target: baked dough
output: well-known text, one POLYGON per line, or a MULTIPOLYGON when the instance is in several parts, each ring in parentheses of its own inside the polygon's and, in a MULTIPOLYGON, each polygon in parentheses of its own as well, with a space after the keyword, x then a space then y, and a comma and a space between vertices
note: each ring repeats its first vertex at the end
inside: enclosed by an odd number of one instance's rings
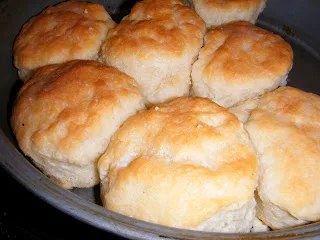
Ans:
POLYGON ((255 215, 254 191, 257 183, 257 161, 248 136, 241 122, 232 114, 208 99, 200 98, 180 97, 169 103, 152 107, 129 118, 114 135, 105 153, 97 163, 101 181, 101 196, 104 206, 109 209, 128 216, 153 223, 174 227, 207 231, 230 232, 249 232, 252 226, 255 215))
POLYGON ((128 117, 144 107, 141 95, 134 79, 115 69, 94 61, 72 61, 65 64, 51 65, 38 69, 33 76, 19 91, 11 119, 11 124, 21 150, 47 175, 54 181, 64 188, 81 187, 91 187, 99 183, 99 178, 96 165, 98 159, 104 152, 111 136, 128 117))
POLYGON ((304 92, 300 90, 290 87, 280 87, 280 88, 261 97, 257 106, 251 113, 249 119, 246 124, 246 128, 253 143, 259 157, 259 178, 257 192, 257 215, 262 221, 273 229, 282 229, 304 224, 311 222, 320 220, 320 147, 320 97, 314 94, 304 92))
POLYGON ((248 22, 234 22, 236 23, 227 24, 208 32, 205 38, 205 46, 201 49, 198 60, 194 64, 192 68, 192 94, 197 96, 208 97, 223 107, 230 107, 242 101, 259 96, 266 92, 274 90, 280 85, 285 85, 288 73, 292 66, 293 56, 293 52, 289 44, 283 40, 280 36, 255 26, 248 22))
POLYGON ((259 15, 263 10, 266 4, 266 0, 188 0, 199 15, 206 23, 208 29, 209 28, 216 27, 223 24, 231 22, 243 20, 244 21, 249 21, 254 24, 259 15))
POLYGON ((129 15, 124 18, 117 27, 110 31, 102 48, 101 57, 102 61, 106 64, 115 67, 136 79, 142 90, 147 104, 149 105, 167 101, 180 96, 185 96, 189 94, 191 66, 195 60, 203 43, 203 38, 205 31, 205 24, 202 19, 198 16, 194 10, 186 6, 179 0, 145 0, 136 4, 131 11, 129 15))
POLYGON ((14 46, 14 63, 16 68, 18 68, 19 77, 24 81, 28 80, 34 70, 45 65, 61 63, 76 59, 94 60, 98 59, 98 53, 107 33, 115 24, 102 5, 94 3, 71 1, 67 1, 51 7, 47 8, 38 15, 32 18, 24 25, 16 39, 14 46))

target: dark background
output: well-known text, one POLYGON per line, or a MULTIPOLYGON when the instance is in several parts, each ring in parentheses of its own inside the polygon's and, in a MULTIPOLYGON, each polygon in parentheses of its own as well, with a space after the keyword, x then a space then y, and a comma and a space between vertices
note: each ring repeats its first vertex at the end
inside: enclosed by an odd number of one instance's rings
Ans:
POLYGON ((2 187, 0 197, 0 240, 14 239, 35 240, 59 240, 79 238, 81 239, 86 238, 94 239, 98 237, 108 239, 125 239, 97 229, 79 221, 67 215, 52 207, 27 190, 2 168, 0 166, 0 181, 2 187))

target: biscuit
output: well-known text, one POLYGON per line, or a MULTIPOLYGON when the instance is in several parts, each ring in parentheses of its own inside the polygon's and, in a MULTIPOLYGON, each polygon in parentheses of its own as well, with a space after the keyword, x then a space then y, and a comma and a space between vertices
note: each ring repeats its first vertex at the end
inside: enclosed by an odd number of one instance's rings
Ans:
POLYGON ((320 220, 320 174, 320 97, 314 94, 304 92, 300 90, 290 87, 280 87, 280 88, 261 97, 257 106, 251 113, 249 118, 245 126, 249 134, 253 144, 259 157, 259 179, 256 197, 257 203, 257 217, 273 229, 282 229, 320 220))
POLYGON ((99 183, 99 178, 96 165, 98 159, 104 152, 111 136, 119 127, 125 119, 143 107, 142 96, 139 91, 136 82, 130 77, 116 69, 94 61, 74 61, 66 63, 46 66, 37 70, 32 77, 21 89, 18 94, 11 119, 11 124, 20 148, 26 155, 31 157, 33 163, 37 166, 56 183, 65 188, 80 187, 91 187, 99 183))
POLYGON ((266 4, 266 0, 189 0, 194 9, 205 22, 208 29, 209 28, 216 27, 223 24, 236 21, 248 21, 254 24, 259 15, 263 10, 266 4))
POLYGON ((107 33, 110 28, 114 27, 115 24, 102 5, 96 3, 92 3, 71 1, 67 1, 51 7, 47 8, 38 15, 32 18, 24 25, 16 39, 14 46, 14 64, 18 71, 19 77, 24 81, 28 80, 34 70, 45 65, 61 63, 77 59, 94 60, 98 59, 98 53, 107 33))
POLYGON ((235 22, 237 23, 227 24, 208 32, 205 38, 205 45, 201 50, 197 61, 193 64, 192 71, 192 94, 197 96, 208 97, 223 107, 230 107, 242 101, 259 96, 266 92, 276 89, 280 85, 285 85, 288 73, 292 66, 293 56, 293 52, 289 44, 279 36, 268 31, 255 26, 248 22, 235 22))
POLYGON ((257 106, 259 102, 260 97, 252 99, 251 99, 238 103, 237 105, 230 108, 227 110, 230 112, 237 116, 237 117, 241 122, 246 123, 249 118, 251 113, 257 106))
POLYGON ((203 38, 205 31, 205 24, 202 19, 198 16, 194 10, 186 6, 179 0, 145 0, 136 4, 128 15, 112 30, 108 34, 101 52, 101 60, 106 64, 115 67, 133 77, 139 84, 143 92, 145 98, 148 105, 164 102, 179 96, 184 96, 189 95, 191 65, 195 60, 203 43, 203 38))
POLYGON ((166 104, 159 105, 138 113, 127 120, 115 134, 103 156, 99 159, 98 166, 101 182, 101 197, 105 208, 138 219, 167 226, 197 230, 227 232, 249 232, 252 226, 255 215, 254 191, 257 183, 257 161, 248 136, 241 122, 232 114, 208 99, 200 98, 180 97, 166 104))

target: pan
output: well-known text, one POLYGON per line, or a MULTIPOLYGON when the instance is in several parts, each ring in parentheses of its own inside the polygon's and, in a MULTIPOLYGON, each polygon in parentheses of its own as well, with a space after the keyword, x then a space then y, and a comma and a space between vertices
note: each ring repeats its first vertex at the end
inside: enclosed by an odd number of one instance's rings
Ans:
MULTIPOLYGON (((0 164, 24 186, 39 197, 61 211, 97 228, 131 239, 261 239, 265 238, 282 239, 294 239, 299 238, 318 239, 320 235, 320 223, 315 223, 295 228, 259 233, 237 234, 215 233, 185 230, 166 227, 141 221, 121 215, 103 208, 99 199, 99 187, 84 189, 65 190, 53 183, 35 167, 31 163, 21 152, 18 147, 9 124, 9 120, 15 95, 22 84, 18 79, 17 72, 13 65, 12 49, 15 38, 24 23, 32 16, 37 14, 47 6, 56 4, 58 0, 27 0, 23 1, 15 0, 0 0, 0 26, 2 35, 0 39, 0 66, 1 70, 0 93, 0 164)), ((320 7, 320 1, 282 0, 268 0, 266 8, 259 18, 257 25, 279 34, 292 45, 294 53, 294 66, 289 75, 288 85, 320 95, 320 83, 318 79, 320 75, 320 15, 318 11, 320 7)), ((115 21, 119 22, 130 10, 135 1, 118 0, 100 1, 115 21)))

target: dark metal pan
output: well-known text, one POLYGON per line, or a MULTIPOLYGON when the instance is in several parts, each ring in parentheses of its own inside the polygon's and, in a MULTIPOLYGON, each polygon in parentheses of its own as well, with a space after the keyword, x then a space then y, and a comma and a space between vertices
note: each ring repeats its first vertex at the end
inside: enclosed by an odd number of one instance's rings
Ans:
MULTIPOLYGON (((240 239, 254 239, 271 238, 278 239, 311 238, 318 239, 320 235, 320 222, 286 230, 274 231, 263 233, 237 234, 213 233, 183 230, 165 227, 140 221, 106 210, 100 206, 99 193, 99 188, 64 190, 53 183, 28 161, 20 151, 12 133, 9 123, 14 97, 22 83, 18 80, 17 72, 12 63, 12 48, 14 40, 23 24, 32 16, 38 13, 47 6, 55 4, 58 0, 27 0, 23 1, 15 0, 0 0, 0 23, 1 29, 0 48, 1 52, 0 57, 1 76, 0 85, 0 164, 22 184, 38 196, 60 210, 95 227, 132 239, 240 239)), ((262 27, 281 34, 291 45, 295 55, 293 68, 289 75, 289 85, 308 91, 320 94, 320 83, 318 79, 320 75, 320 16, 318 12, 320 8, 320 1, 284 0, 269 0, 266 9, 259 18, 258 24, 262 27)), ((101 2, 116 21, 118 21, 127 14, 134 3, 130 1, 106 0, 101 2)))

